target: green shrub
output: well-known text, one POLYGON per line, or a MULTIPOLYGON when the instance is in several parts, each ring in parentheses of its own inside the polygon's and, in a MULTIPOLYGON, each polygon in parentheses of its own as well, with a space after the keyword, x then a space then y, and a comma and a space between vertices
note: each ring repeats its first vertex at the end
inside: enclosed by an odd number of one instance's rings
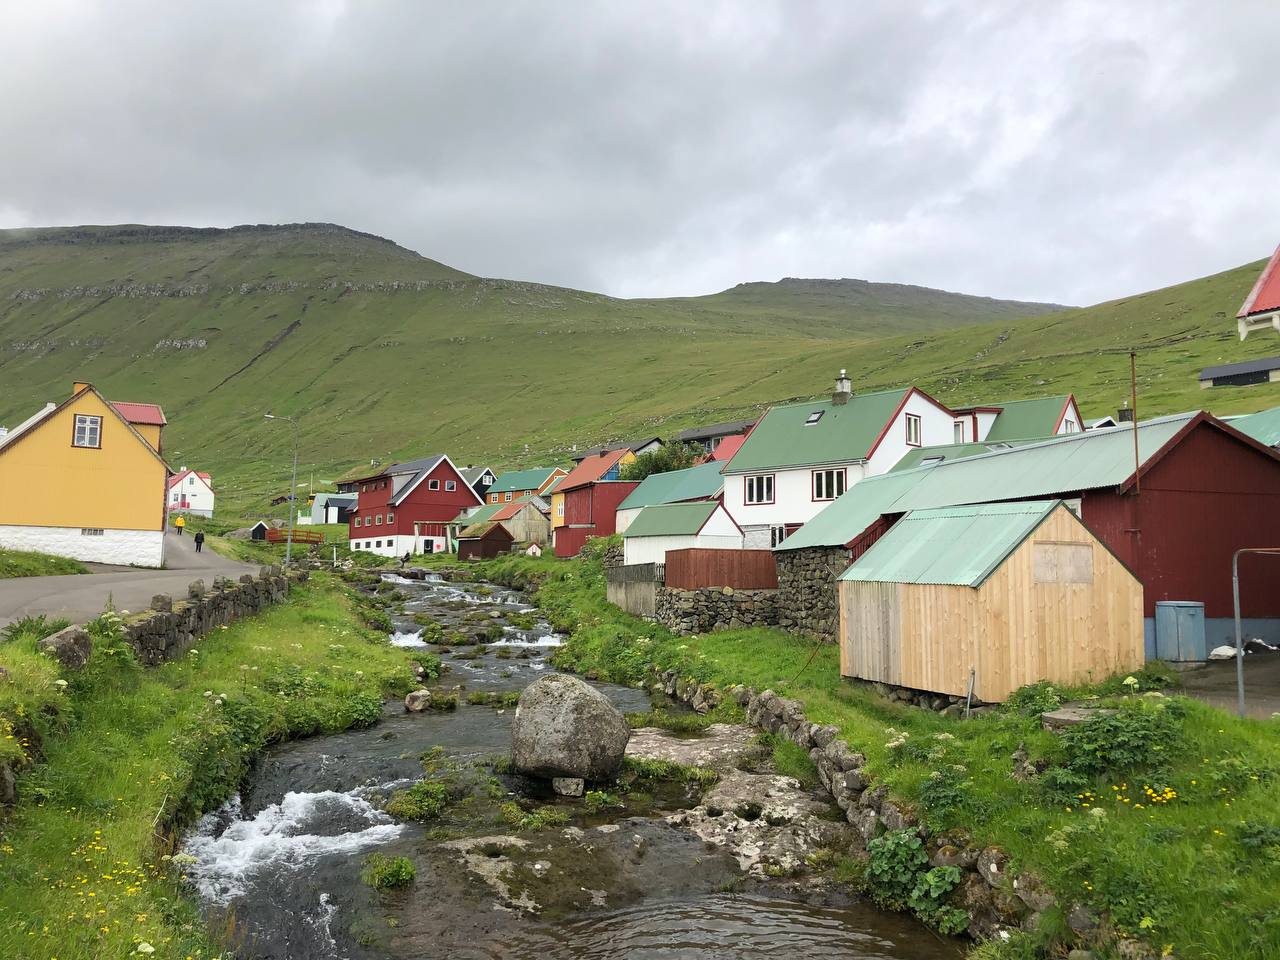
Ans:
POLYGON ((1063 702, 1059 691, 1047 681, 1041 681, 1016 689, 1001 706, 1004 711, 1029 716, 1037 716, 1042 713, 1058 709, 1063 702))
POLYGON ((1159 770, 1173 760, 1183 741, 1181 724, 1184 708, 1178 702, 1159 699, 1152 701, 1143 698, 1124 702, 1113 715, 1100 714, 1067 729, 1060 736, 1066 759, 1065 766, 1077 773, 1088 776, 1119 774, 1146 769, 1159 770))
POLYGON ((406 886, 414 881, 416 874, 414 864, 407 857, 397 857, 391 858, 375 852, 366 858, 362 878, 365 883, 376 890, 394 889, 406 886))
POLYGON ((916 888, 919 876, 929 859, 920 837, 912 829, 888 832, 867 842, 868 855, 867 878, 872 897, 883 906, 899 910, 907 906, 916 888))
POLYGON ((520 832, 535 831, 568 823, 570 818, 567 812, 551 806, 545 806, 533 811, 525 811, 515 800, 502 803, 499 809, 502 816, 509 826, 520 832))
POLYGON ((970 803, 972 795, 972 781, 965 766, 960 764, 944 764, 931 773, 921 784, 918 797, 930 826, 935 829, 942 829, 951 825, 955 814, 970 803))
POLYGON ((43 639, 71 625, 70 620, 63 618, 48 618, 43 613, 35 616, 26 615, 0 628, 0 640, 9 641, 15 640, 20 636, 30 636, 37 640, 43 639))
POLYGON ((600 813, 606 809, 623 807, 623 802, 616 796, 603 790, 588 790, 584 797, 584 807, 591 813, 600 813))
POLYGON ((387 803, 385 809, 388 814, 400 820, 427 821, 437 819, 448 805, 449 793, 447 786, 439 781, 423 781, 406 789, 395 791, 387 803))

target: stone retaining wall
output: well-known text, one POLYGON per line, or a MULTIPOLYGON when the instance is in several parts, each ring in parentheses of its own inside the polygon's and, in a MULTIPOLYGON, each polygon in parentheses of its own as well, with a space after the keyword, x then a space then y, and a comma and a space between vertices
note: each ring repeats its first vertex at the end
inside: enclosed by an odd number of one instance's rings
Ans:
MULTIPOLYGON (((290 581, 277 566, 262 567, 257 577, 244 573, 237 582, 227 578, 216 578, 208 589, 202 580, 191 582, 186 600, 175 600, 164 594, 153 597, 150 611, 138 617, 129 617, 124 626, 125 636, 142 664, 152 665, 181 656, 198 639, 218 627, 257 614, 267 607, 286 599, 290 581)), ((306 574, 295 574, 301 580, 306 574)))
POLYGON ((790 632, 804 634, 830 642, 836 642, 839 626, 839 615, 836 579, 849 565, 849 551, 839 547, 815 547, 775 553, 778 579, 777 625, 790 632))
POLYGON ((754 626, 772 625, 776 623, 776 590, 736 590, 729 587, 682 590, 659 587, 656 592, 654 619, 674 632, 681 634, 703 633, 718 629, 736 629, 754 626))
MULTIPOLYGON (((840 737, 838 727, 809 723, 799 701, 781 697, 771 690, 760 692, 739 685, 724 690, 653 667, 656 689, 704 714, 729 698, 745 709, 748 724, 791 741, 809 752, 823 787, 866 843, 883 831, 914 830, 924 839, 931 867, 954 866, 962 870, 962 879, 951 896, 953 904, 970 914, 967 934, 977 940, 1003 936, 1006 930, 1033 929, 1044 912, 1059 905, 1056 896, 1033 874, 1014 875, 1009 868, 1007 855, 997 847, 972 847, 962 835, 931 835, 910 810, 891 799, 887 788, 866 771, 866 758, 840 737)), ((1135 960, 1154 960, 1156 954, 1137 940, 1116 940, 1105 921, 1080 904, 1063 906, 1068 929, 1080 945, 1112 947, 1118 955, 1135 960)), ((1090 949, 1081 949, 1070 954, 1083 960, 1095 956, 1090 949)))

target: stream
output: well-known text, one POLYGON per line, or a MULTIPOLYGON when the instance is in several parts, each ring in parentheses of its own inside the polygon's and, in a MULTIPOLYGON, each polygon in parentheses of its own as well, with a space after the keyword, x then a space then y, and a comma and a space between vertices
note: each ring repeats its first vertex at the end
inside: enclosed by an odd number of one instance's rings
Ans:
MULTIPOLYGON (((839 810, 769 770, 744 774, 755 746, 747 729, 721 724, 698 736, 639 730, 627 750, 694 763, 727 756, 740 765, 708 793, 694 784, 653 782, 625 796, 626 807, 589 811, 582 799, 555 798, 545 787, 505 772, 495 759, 509 753, 512 709, 499 695, 518 691, 553 668, 547 659, 560 640, 522 593, 490 584, 453 582, 431 573, 422 581, 383 575, 408 598, 392 606, 392 644, 436 652, 447 668, 431 688, 446 692, 461 684, 457 710, 408 713, 399 700, 386 703, 381 722, 370 728, 282 744, 262 757, 240 795, 199 821, 183 840, 185 872, 211 925, 226 931, 239 960, 372 960, 376 958, 759 958, 783 956, 853 960, 955 960, 962 949, 905 916, 886 913, 845 894, 834 884, 770 878, 753 865, 765 852, 787 857, 795 843, 838 829, 839 810), (453 800, 440 818, 427 823, 400 823, 382 810, 388 796, 425 778, 448 784, 453 800), (405 888, 376 892, 361 877, 366 857, 375 853, 412 860, 417 879, 405 888), (529 812, 549 805, 570 815, 568 824, 518 832, 509 822, 513 799, 529 812), (737 786, 757 797, 747 822, 729 813, 737 786), (415 614, 438 622, 450 646, 427 645, 415 614), (467 694, 493 694, 492 703, 467 703, 467 694)), ((643 690, 594 683, 623 712, 648 711, 653 705, 643 690)))

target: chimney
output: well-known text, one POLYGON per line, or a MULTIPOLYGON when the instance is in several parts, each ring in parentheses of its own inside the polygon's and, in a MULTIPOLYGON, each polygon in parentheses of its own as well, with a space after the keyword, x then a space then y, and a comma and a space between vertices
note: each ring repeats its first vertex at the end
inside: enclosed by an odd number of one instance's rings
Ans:
POLYGON ((90 384, 86 382, 73 382, 72 397, 88 388, 90 384))
POLYGON ((1134 420, 1133 411, 1126 402, 1123 407, 1118 410, 1116 417, 1117 423, 1128 423, 1134 420))
POLYGON ((832 395, 832 403, 835 405, 846 405, 851 396, 851 383, 846 374, 846 369, 841 369, 838 377, 835 382, 835 389, 832 395))

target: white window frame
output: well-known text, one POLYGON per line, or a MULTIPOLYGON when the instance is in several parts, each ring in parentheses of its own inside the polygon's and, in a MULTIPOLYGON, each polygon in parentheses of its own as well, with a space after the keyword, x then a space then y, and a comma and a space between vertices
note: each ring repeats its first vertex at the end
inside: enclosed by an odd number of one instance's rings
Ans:
POLYGON ((964 443, 964 421, 960 420, 953 421, 953 442, 957 444, 964 443))
POLYGON ((504 495, 504 501, 508 502, 512 501, 513 497, 513 492, 507 491, 504 495))
POLYGON ((771 525, 769 529, 770 531, 770 540, 771 548, 776 547, 784 541, 788 536, 785 525, 771 525))
POLYGON ((1078 432, 1078 424, 1073 420, 1069 418, 1064 418, 1063 423, 1063 434, 1073 434, 1078 432))
POLYGON ((73 447, 101 449, 101 426, 102 420, 101 416, 81 415, 76 415, 74 420, 73 437, 73 447))
POLYGON ((386 515, 386 523, 389 525, 394 523, 394 513, 388 511, 386 515))
POLYGON ((440 491, 440 479, 428 479, 428 487, 429 491, 440 491))
POLYGON ((905 442, 907 446, 914 447, 920 447, 922 434, 922 418, 916 414, 907 413, 905 416, 905 442))
POLYGON ((361 519, 358 515, 354 519, 354 527, 358 528, 361 527, 361 519))
POLYGON ((843 468, 830 468, 811 471, 811 497, 814 502, 822 502, 835 500, 847 490, 847 471, 843 468), (835 492, 835 487, 839 487, 839 491, 835 492))
POLYGON ((775 474, 760 474, 744 476, 744 505, 766 505, 775 503, 775 474))
POLYGON ((381 515, 380 513, 375 515, 375 525, 382 525, 383 521, 382 513, 381 515))
POLYGON ((446 480, 445 483, 444 488, 446 492, 455 492, 457 485, 455 480, 446 480))

